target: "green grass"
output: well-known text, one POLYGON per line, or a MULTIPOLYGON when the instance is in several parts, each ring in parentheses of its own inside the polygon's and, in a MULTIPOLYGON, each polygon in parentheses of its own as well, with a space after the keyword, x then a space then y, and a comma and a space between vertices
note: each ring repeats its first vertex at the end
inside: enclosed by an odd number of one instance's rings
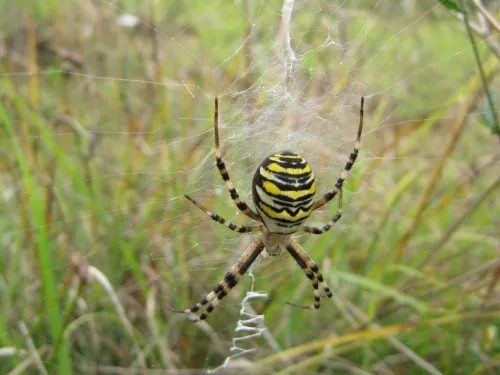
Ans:
MULTIPOLYGON (((466 30, 443 8, 432 2, 417 2, 413 8, 370 1, 336 4, 318 1, 295 2, 291 26, 291 43, 299 60, 285 82, 278 38, 282 3, 238 2, 55 2, 39 1, 35 8, 26 2, 12 3, 0 17, 5 54, 0 55, 0 232, 0 372, 68 374, 120 373, 133 368, 156 370, 206 369, 219 366, 229 354, 242 299, 252 283, 246 276, 214 312, 203 329, 164 307, 187 308, 212 289, 254 236, 240 236, 211 221, 183 197, 186 192, 235 224, 249 223, 233 206, 214 164, 212 124, 214 95, 221 97, 221 147, 232 178, 245 200, 251 201, 251 178, 262 158, 282 146, 303 153, 314 168, 321 193, 332 187, 351 149, 358 119, 359 95, 366 95, 365 127, 360 158, 345 186, 343 220, 324 236, 300 235, 296 238, 316 261, 336 295, 331 302, 323 298, 320 311, 296 310, 284 302, 308 303, 312 298, 310 283, 289 256, 258 260, 254 267, 255 289, 270 295, 252 304, 280 348, 276 353, 262 336, 248 344, 257 351, 245 357, 255 373, 352 373, 353 368, 375 373, 416 374, 427 373, 498 373, 500 306, 498 302, 499 195, 498 138, 486 125, 484 88, 466 30), (126 11, 145 21, 132 31, 116 25, 116 17, 126 11), (21 321, 29 329, 27 334, 19 329, 21 321), (329 33, 335 44, 325 45, 329 33)), ((479 57, 492 98, 499 97, 498 60, 476 37, 479 57)), ((311 224, 324 223, 336 214, 336 200, 309 219, 311 224)))

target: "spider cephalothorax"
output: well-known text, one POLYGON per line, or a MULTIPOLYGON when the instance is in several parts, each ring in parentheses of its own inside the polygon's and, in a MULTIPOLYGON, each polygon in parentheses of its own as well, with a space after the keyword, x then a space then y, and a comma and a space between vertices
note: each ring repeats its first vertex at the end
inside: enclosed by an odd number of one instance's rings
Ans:
POLYGON ((364 99, 361 97, 360 118, 356 142, 353 151, 333 189, 315 201, 316 185, 314 173, 304 158, 290 151, 284 151, 271 155, 264 160, 255 173, 252 185, 253 197, 257 212, 250 209, 245 202, 241 200, 231 181, 220 152, 218 128, 218 101, 216 97, 214 120, 216 164, 235 204, 245 215, 264 224, 253 226, 237 226, 205 208, 200 203, 186 195, 189 200, 214 220, 239 233, 261 232, 261 234, 243 253, 216 288, 191 308, 183 310, 169 309, 176 312, 186 313, 192 321, 205 320, 218 304, 238 282, 265 248, 270 255, 279 255, 284 248, 294 258, 305 274, 312 281, 314 300, 313 305, 304 306, 292 305, 304 308, 316 309, 320 307, 319 283, 321 283, 326 296, 330 298, 332 294, 317 265, 300 245, 292 238, 290 234, 300 231, 316 234, 322 234, 329 230, 342 216, 342 186, 358 155, 363 125, 363 109, 364 99), (339 197, 339 207, 335 216, 321 228, 306 226, 304 222, 312 212, 332 200, 338 193, 339 197), (198 318, 191 315, 207 306, 198 318))

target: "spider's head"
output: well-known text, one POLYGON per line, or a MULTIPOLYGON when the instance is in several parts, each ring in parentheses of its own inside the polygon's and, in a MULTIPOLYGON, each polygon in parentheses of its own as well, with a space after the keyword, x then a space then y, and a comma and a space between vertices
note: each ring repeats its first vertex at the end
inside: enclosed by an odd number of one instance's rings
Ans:
POLYGON ((255 172, 252 185, 253 199, 257 210, 262 219, 265 226, 272 233, 288 235, 298 231, 312 211, 316 189, 315 176, 310 166, 304 158, 290 151, 281 151, 266 158, 255 172))

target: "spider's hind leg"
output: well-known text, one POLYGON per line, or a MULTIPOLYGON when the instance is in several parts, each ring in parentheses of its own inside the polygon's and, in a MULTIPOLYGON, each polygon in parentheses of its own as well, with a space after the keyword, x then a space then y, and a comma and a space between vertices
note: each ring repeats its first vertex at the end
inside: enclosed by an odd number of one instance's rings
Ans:
POLYGON ((288 303, 293 306, 310 309, 319 309, 320 305, 320 295, 318 285, 320 282, 328 299, 332 297, 332 293, 324 279, 316 263, 310 258, 306 252, 293 238, 286 247, 287 250, 292 256, 303 270, 307 277, 311 280, 313 287, 314 301, 314 305, 310 306, 305 306, 297 305, 293 303, 288 303))
POLYGON ((225 275, 224 279, 218 284, 216 288, 192 307, 190 309, 182 310, 178 310, 167 306, 168 309, 174 312, 188 314, 189 320, 193 322, 199 322, 206 319, 219 303, 241 279, 248 269, 264 249, 264 245, 262 241, 262 237, 260 237, 250 245, 243 253, 237 261, 225 275), (204 305, 206 307, 199 317, 195 317, 193 314, 203 309, 204 305))
POLYGON ((313 288, 314 304, 312 305, 299 305, 291 302, 287 302, 287 305, 288 304, 295 307, 306 309, 319 309, 320 307, 320 298, 319 285, 318 280, 312 270, 308 268, 305 264, 300 264, 306 276, 307 277, 311 280, 313 288))

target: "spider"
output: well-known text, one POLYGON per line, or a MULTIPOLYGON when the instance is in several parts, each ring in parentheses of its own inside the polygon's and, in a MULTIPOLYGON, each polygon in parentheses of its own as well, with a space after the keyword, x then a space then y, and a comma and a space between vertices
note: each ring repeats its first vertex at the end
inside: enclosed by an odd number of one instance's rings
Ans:
POLYGON ((288 302, 292 306, 308 309, 320 309, 320 282, 327 297, 331 298, 332 294, 317 265, 307 253, 291 236, 295 232, 301 231, 319 235, 329 231, 342 216, 342 186, 358 155, 362 135, 364 98, 361 97, 359 124, 356 142, 353 150, 333 189, 325 194, 320 199, 315 200, 316 187, 315 176, 309 164, 299 155, 290 151, 282 151, 271 155, 264 160, 255 172, 252 185, 252 193, 256 212, 251 209, 239 196, 231 180, 220 151, 218 125, 219 121, 218 110, 218 98, 215 99, 214 125, 216 164, 233 201, 239 210, 252 219, 262 223, 262 225, 250 226, 239 226, 232 223, 206 208, 196 200, 187 195, 184 196, 212 219, 239 233, 261 232, 260 236, 249 246, 225 275, 223 280, 207 295, 189 309, 181 310, 166 306, 169 310, 178 313, 185 313, 190 321, 195 322, 204 321, 220 302, 240 280, 260 254, 265 249, 270 256, 277 256, 285 249, 295 260, 312 283, 314 304, 304 306, 288 302), (319 228, 303 225, 310 214, 334 198, 338 193, 339 203, 336 215, 326 224, 319 228), (204 308, 199 317, 194 314, 204 308))

